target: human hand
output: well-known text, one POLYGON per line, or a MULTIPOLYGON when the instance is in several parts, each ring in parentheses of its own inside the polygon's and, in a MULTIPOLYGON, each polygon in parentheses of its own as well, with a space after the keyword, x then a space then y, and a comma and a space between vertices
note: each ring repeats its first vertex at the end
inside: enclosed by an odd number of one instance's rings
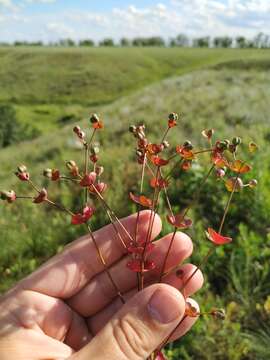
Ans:
MULTIPOLYGON (((62 359, 83 360, 93 359, 98 360, 142 360, 147 358, 172 332, 183 317, 185 309, 185 300, 177 289, 194 270, 194 265, 188 264, 182 265, 183 276, 180 280, 173 272, 165 277, 162 284, 156 284, 162 262, 166 253, 171 235, 167 235, 158 241, 151 257, 158 264, 157 269, 146 274, 147 288, 137 294, 137 275, 126 268, 127 260, 124 247, 119 243, 111 224, 95 232, 95 237, 112 275, 125 298, 126 304, 121 303, 96 253, 95 247, 88 235, 69 244, 62 253, 57 255, 3 296, 0 301, 0 360, 58 360, 62 359)), ((176 266, 192 254, 192 243, 188 236, 178 232, 167 262, 167 270, 176 266)), ((202 274, 199 270, 185 288, 185 295, 190 296, 202 286, 203 280, 202 274)), ((146 239, 150 211, 143 211, 140 216, 138 237, 146 239)), ((186 317, 175 332, 172 340, 180 337, 190 329, 196 319, 186 317)), ((121 220, 129 232, 134 233, 136 214, 121 220)), ((156 238, 161 230, 161 221, 157 215, 153 227, 152 240, 156 238)), ((198 306, 191 299, 193 306, 198 306)))

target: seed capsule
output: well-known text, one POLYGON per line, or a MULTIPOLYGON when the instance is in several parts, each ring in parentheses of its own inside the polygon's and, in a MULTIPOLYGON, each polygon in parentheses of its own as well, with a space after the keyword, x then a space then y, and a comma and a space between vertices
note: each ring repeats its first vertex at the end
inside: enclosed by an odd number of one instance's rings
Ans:
POLYGON ((232 140, 232 144, 236 146, 240 145, 242 143, 242 139, 239 137, 234 137, 232 140))
POLYGON ((92 155, 97 155, 100 151, 100 149, 98 145, 96 144, 95 144, 91 147, 90 151, 92 155))
POLYGON ((134 133, 132 134, 136 133, 136 126, 135 125, 131 125, 130 127, 129 125, 129 132, 134 133))
POLYGON ((215 318, 221 320, 225 320, 226 316, 225 310, 223 309, 214 309, 209 313, 215 318))
POLYGON ((223 178, 224 177, 226 173, 224 169, 220 168, 219 168, 217 169, 216 170, 216 176, 219 178, 223 178))
POLYGON ((173 121, 177 121, 178 119, 178 114, 176 113, 170 113, 168 117, 169 120, 173 121))
POLYGON ((24 165, 20 165, 20 167, 19 165, 17 169, 19 173, 23 173, 27 172, 27 167, 24 165))
POLYGON ((78 136, 78 134, 81 130, 80 126, 76 126, 73 128, 73 132, 77 134, 78 136))
POLYGON ((169 148, 170 146, 169 142, 167 141, 163 141, 162 145, 163 145, 165 149, 169 148))
POLYGON ((258 183, 259 182, 255 179, 251 179, 253 180, 250 180, 248 185, 249 185, 250 188, 254 188, 257 187, 258 183))
POLYGON ((11 203, 15 201, 16 199, 16 193, 12 190, 8 191, 4 191, 0 192, 0 199, 1 199, 8 202, 9 203, 11 203))
POLYGON ((43 176, 50 179, 52 178, 52 169, 48 169, 50 168, 46 169, 43 171, 43 176))
POLYGON ((183 145, 183 147, 187 150, 191 151, 193 148, 193 146, 191 142, 189 141, 185 141, 183 145))
POLYGON ((92 114, 90 118, 90 122, 93 124, 98 123, 100 120, 98 115, 96 114, 92 114))
POLYGON ((97 175, 98 176, 102 175, 104 171, 104 167, 102 166, 96 166, 95 171, 97 175))
POLYGON ((70 170, 74 167, 78 166, 77 165, 75 161, 71 160, 66 162, 66 167, 70 170))

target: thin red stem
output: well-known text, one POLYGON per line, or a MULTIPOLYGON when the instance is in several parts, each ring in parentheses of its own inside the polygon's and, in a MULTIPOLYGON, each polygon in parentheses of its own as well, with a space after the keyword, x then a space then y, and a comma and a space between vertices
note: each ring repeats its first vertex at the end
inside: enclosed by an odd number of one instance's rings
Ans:
POLYGON ((124 297, 123 296, 119 288, 113 278, 108 268, 105 260, 101 251, 99 247, 92 231, 89 224, 86 224, 88 231, 98 254, 99 258, 101 262, 104 267, 104 269, 118 296, 123 304, 125 303, 124 297))

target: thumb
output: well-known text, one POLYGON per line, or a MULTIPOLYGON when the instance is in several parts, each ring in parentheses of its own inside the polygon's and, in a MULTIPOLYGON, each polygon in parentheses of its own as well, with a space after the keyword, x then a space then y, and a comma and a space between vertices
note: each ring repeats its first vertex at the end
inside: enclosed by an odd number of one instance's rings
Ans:
POLYGON ((145 360, 171 333, 177 326, 184 314, 185 308, 185 302, 183 296, 174 288, 168 285, 162 284, 156 284, 145 289, 137 294, 128 302, 123 307, 97 335, 89 344, 70 358, 76 360, 87 360, 91 359, 100 360, 145 360))

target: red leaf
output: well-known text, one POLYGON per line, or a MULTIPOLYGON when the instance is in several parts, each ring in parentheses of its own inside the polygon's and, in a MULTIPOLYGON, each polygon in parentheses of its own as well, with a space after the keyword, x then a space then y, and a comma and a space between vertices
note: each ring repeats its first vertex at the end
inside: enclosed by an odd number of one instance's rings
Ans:
POLYGON ((216 245, 223 245, 232 242, 232 238, 228 237, 225 237, 218 233, 214 230, 212 228, 208 228, 208 232, 206 232, 206 234, 207 238, 211 241, 216 245))
POLYGON ((90 156, 90 160, 94 163, 96 163, 98 160, 98 156, 94 154, 90 156))
POLYGON ((93 122, 92 127, 95 129, 103 129, 104 127, 104 125, 102 121, 98 121, 94 123, 93 122))
POLYGON ((249 172, 251 170, 251 166, 247 164, 246 165, 243 161, 239 160, 234 161, 231 165, 230 168, 230 169, 235 172, 243 174, 249 172))
POLYGON ((175 215, 168 215, 167 218, 168 222, 175 227, 182 229, 186 229, 192 226, 192 220, 190 219, 185 219, 183 218, 183 214, 180 213, 180 214, 173 216, 175 215))
POLYGON ((84 175, 83 179, 81 180, 80 185, 83 187, 89 187, 94 184, 95 180, 96 180, 97 174, 94 172, 92 172, 89 174, 84 175))
POLYGON ((89 188, 89 191, 92 193, 96 193, 96 190, 101 194, 106 191, 107 187, 107 184, 103 182, 102 182, 95 184, 95 189, 92 184, 89 188))
POLYGON ((195 159, 195 155, 192 150, 188 150, 183 146, 179 145, 177 146, 176 147, 176 152, 182 157, 187 160, 191 160, 195 159))
POLYGON ((152 206, 152 200, 148 198, 143 195, 141 195, 137 196, 130 192, 130 194, 129 195, 131 200, 136 203, 139 204, 144 207, 151 208, 152 206))
POLYGON ((27 172, 17 172, 16 175, 21 181, 28 181, 30 178, 30 174, 27 172))
POLYGON ((154 188, 158 188, 162 189, 168 187, 169 183, 168 181, 162 178, 156 179, 158 178, 152 178, 150 182, 150 186, 154 188))
POLYGON ((161 152, 164 148, 164 146, 156 144, 148 144, 147 146, 147 150, 150 154, 154 155, 152 154, 157 154, 161 152))
MULTIPOLYGON (((128 248, 128 252, 130 253, 137 254, 142 254, 144 250, 144 248, 143 244, 135 244, 132 242, 131 242, 128 248)), ((148 243, 146 247, 145 252, 148 253, 154 250, 155 246, 156 245, 152 243, 148 243)))
POLYGON ((94 213, 94 209, 87 206, 87 207, 84 208, 82 213, 79 213, 72 216, 72 221, 71 221, 73 225, 78 225, 86 223, 93 215, 94 213))
POLYGON ((192 162, 188 160, 185 160, 182 164, 181 166, 182 170, 186 171, 190 170, 190 169, 192 166, 192 162))
POLYGON ((229 165, 227 159, 222 155, 223 154, 217 151, 214 151, 212 154, 211 159, 212 157, 212 161, 216 167, 221 167, 219 168, 228 167, 229 165))
POLYGON ((51 180, 54 181, 58 181, 60 178, 60 171, 56 169, 53 169, 52 171, 51 180))
MULTIPOLYGON (((139 259, 133 259, 129 261, 128 260, 127 266, 131 271, 136 272, 141 272, 142 267, 141 262, 139 259)), ((146 260, 144 263, 144 267, 143 272, 147 272, 152 270, 156 267, 154 262, 149 260, 146 260)))
POLYGON ((47 191, 46 189, 42 189, 37 197, 35 197, 35 200, 34 198, 33 203, 38 204, 39 204, 47 200, 47 191))
POLYGON ((158 156, 152 156, 151 159, 152 163, 157 166, 161 167, 166 165, 170 162, 167 160, 163 159, 158 156))
POLYGON ((169 128, 173 128, 173 127, 177 126, 177 121, 173 119, 169 119, 168 122, 168 126, 169 128))

